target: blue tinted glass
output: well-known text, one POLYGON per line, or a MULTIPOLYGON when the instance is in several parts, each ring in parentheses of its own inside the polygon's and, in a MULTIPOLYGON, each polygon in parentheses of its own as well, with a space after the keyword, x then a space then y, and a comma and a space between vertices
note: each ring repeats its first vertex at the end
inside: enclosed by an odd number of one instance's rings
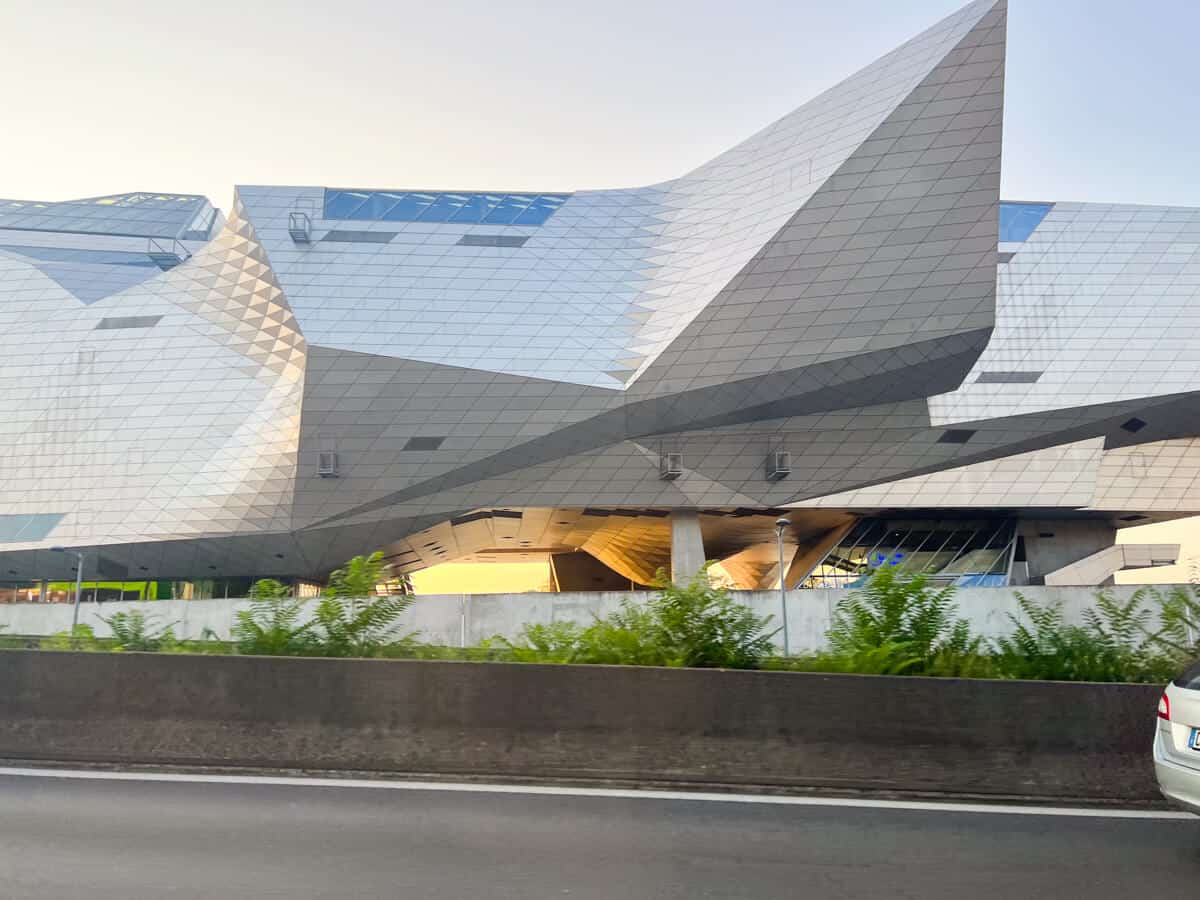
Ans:
POLYGON ((326 191, 324 218, 339 219, 349 218, 353 212, 363 205, 368 196, 364 193, 341 191, 330 192, 326 191))
POLYGON ((424 193, 409 193, 401 195, 401 200, 380 218, 385 221, 414 221, 435 199, 435 195, 424 193))
POLYGON ((466 222, 477 223, 482 221, 485 214, 490 211, 495 203, 488 202, 488 198, 484 195, 476 194, 471 194, 460 210, 453 215, 449 221, 454 222, 466 222))
POLYGON ((1029 238, 1052 208, 1053 204, 1001 202, 1000 207, 999 242, 1023 242, 1029 238))
POLYGON ((538 225, 542 224, 571 196, 566 194, 486 194, 451 192, 358 191, 327 189, 325 193, 324 218, 387 221, 403 221, 538 225))
POLYGON ((517 216, 513 224, 522 225, 542 225, 562 204, 562 198, 551 196, 538 196, 526 211, 517 216))
POLYGON ((355 220, 379 220, 385 217, 387 212, 397 203, 401 195, 387 192, 374 192, 368 195, 365 202, 346 217, 355 220))
POLYGON ((467 196, 462 194, 439 194, 432 204, 419 216, 419 221, 426 222, 448 222, 456 213, 460 211, 467 201, 467 196))
POLYGON ((512 224, 517 217, 528 208, 533 198, 528 196, 522 196, 504 195, 499 203, 484 218, 485 224, 512 224))

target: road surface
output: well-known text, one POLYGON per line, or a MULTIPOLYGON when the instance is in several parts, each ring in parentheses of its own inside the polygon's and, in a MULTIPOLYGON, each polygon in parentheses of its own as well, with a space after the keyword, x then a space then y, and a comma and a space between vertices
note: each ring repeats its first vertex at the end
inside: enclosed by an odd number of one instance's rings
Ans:
POLYGON ((617 898, 923 898, 1074 898, 1189 897, 1200 884, 1200 821, 1180 816, 1035 815, 943 808, 793 804, 688 799, 468 790, 315 786, 294 784, 88 779, 0 774, 0 897, 132 900, 139 898, 419 898, 423 900, 613 900, 617 898))

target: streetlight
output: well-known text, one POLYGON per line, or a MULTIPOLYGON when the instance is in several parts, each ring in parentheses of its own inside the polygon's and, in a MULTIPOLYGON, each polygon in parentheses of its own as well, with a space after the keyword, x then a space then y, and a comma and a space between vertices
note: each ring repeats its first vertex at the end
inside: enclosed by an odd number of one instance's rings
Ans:
POLYGON ((787 657, 789 649, 787 601, 786 594, 786 572, 784 564, 783 536, 785 531, 790 525, 790 519, 781 516, 775 523, 778 551, 780 583, 780 596, 782 619, 783 641, 783 655, 787 657))
POLYGON ((82 588, 82 572, 86 553, 82 551, 72 549, 60 546, 55 546, 50 548, 54 552, 73 553, 77 558, 77 573, 73 612, 71 633, 74 635, 78 620, 82 588))

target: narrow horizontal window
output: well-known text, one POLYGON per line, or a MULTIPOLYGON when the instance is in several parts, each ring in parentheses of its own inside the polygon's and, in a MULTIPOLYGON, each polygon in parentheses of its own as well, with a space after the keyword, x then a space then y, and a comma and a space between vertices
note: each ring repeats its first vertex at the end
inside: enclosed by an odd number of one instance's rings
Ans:
POLYGON ((938 439, 938 443, 951 444, 966 444, 976 433, 976 431, 963 429, 952 429, 944 432, 938 439))
POLYGON ((979 373, 975 383, 988 384, 1025 384, 1036 383, 1040 378, 1043 372, 998 371, 989 371, 979 373))
POLYGON ((355 243, 359 242, 370 243, 390 243, 395 236, 395 232, 368 231, 358 230, 331 230, 323 238, 323 242, 340 242, 355 243))
POLYGON ((546 222, 571 195, 558 193, 536 193, 522 194, 436 191, 395 191, 336 189, 326 189, 324 196, 324 219, 401 222, 449 223, 480 223, 490 225, 540 226, 546 222))
POLYGON ((402 448, 403 451, 431 451, 439 449, 446 438, 439 435, 439 437, 411 437, 402 448))
POLYGON ((128 329, 145 328, 152 327, 162 320, 162 315, 148 316, 106 317, 101 319, 95 327, 95 330, 128 329))
POLYGON ((1130 433, 1135 433, 1143 429, 1147 424, 1146 422, 1136 417, 1134 417, 1123 423, 1120 427, 1130 433))
POLYGON ((521 247, 528 241, 528 236, 507 235, 473 234, 462 235, 457 245, 468 246, 493 247, 521 247))

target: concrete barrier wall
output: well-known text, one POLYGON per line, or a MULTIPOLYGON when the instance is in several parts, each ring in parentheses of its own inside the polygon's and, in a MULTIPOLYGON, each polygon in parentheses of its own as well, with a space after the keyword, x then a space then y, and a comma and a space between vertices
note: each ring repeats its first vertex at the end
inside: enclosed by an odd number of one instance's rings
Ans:
POLYGON ((1150 756, 1158 687, 611 667, 7 651, 0 654, 0 758, 10 760, 294 768, 505 778, 540 778, 943 793, 1145 802, 1157 799, 1150 756))
MULTIPOLYGON (((516 637, 525 624, 566 620, 587 623, 616 609, 625 596, 642 603, 652 595, 634 592, 581 592, 478 595, 430 595, 418 597, 401 621, 401 631, 417 631, 425 641, 453 646, 474 645, 492 636, 516 637)), ((80 621, 93 627, 99 636, 111 634, 104 620, 120 610, 140 609, 159 625, 173 624, 178 637, 199 638, 207 627, 223 639, 228 638, 236 611, 247 607, 248 600, 191 600, 81 604, 80 621)), ((808 590, 788 592, 789 652, 799 653, 823 648, 833 610, 848 590, 808 590)), ((1013 588, 965 588, 955 593, 960 615, 968 619, 976 633, 992 637, 1012 631, 1008 614, 1019 612, 1013 588)), ((0 604, 0 624, 8 634, 46 635, 69 630, 72 610, 69 604, 0 604)), ((1097 588, 1022 587, 1021 593, 1038 603, 1062 601, 1067 622, 1081 623, 1084 611, 1093 607, 1097 588)), ((771 615, 776 629, 782 620, 778 591, 734 592, 734 596, 763 615, 771 615)), ((1120 599, 1128 598, 1137 588, 1133 586, 1120 586, 1109 589, 1120 599)))

